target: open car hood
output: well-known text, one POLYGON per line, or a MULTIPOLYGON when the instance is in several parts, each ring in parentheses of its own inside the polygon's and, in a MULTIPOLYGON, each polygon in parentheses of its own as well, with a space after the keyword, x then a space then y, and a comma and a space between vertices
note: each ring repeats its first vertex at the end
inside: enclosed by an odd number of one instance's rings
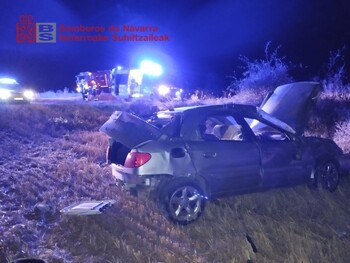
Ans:
POLYGON ((298 82, 280 86, 275 89, 274 92, 270 93, 267 97, 263 102, 260 107, 263 111, 282 121, 286 123, 294 129, 298 135, 303 133, 306 125, 309 119, 310 114, 313 107, 316 101, 316 99, 321 89, 320 83, 316 82, 298 82))
POLYGON ((138 117, 132 114, 125 112, 119 111, 115 111, 108 120, 101 126, 100 131, 105 133, 111 137, 118 142, 131 149, 135 146, 145 141, 158 139, 162 134, 160 130, 156 127, 150 124, 138 117))

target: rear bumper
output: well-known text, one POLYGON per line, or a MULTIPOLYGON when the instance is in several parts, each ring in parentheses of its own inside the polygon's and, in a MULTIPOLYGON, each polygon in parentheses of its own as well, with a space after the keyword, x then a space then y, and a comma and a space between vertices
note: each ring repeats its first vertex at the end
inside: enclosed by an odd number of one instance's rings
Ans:
POLYGON ((117 165, 113 163, 111 165, 112 170, 112 174, 115 179, 117 184, 127 191, 129 191, 131 194, 141 198, 154 198, 155 196, 154 194, 160 181, 155 177, 145 176, 141 176, 130 173, 135 169, 126 168, 121 165, 117 165))
POLYGON ((350 171, 350 153, 348 153, 337 157, 340 167, 341 171, 344 173, 349 173, 350 171))
POLYGON ((115 178, 116 180, 125 183, 123 184, 136 185, 145 185, 145 179, 141 177, 134 174, 125 172, 126 169, 121 165, 119 165, 112 163, 111 166, 112 170, 112 174, 115 178))

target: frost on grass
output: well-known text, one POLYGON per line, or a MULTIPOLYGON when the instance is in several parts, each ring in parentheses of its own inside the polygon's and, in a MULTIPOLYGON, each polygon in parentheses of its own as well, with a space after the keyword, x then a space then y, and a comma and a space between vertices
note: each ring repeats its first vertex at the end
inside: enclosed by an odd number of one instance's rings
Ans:
MULTIPOLYGON (((255 262, 343 262, 350 257, 350 231, 349 212, 346 205, 350 197, 350 180, 345 180, 336 193, 332 194, 320 190, 312 191, 303 186, 289 189, 281 189, 209 202, 206 212, 196 223, 185 227, 174 225, 160 215, 155 203, 138 200, 115 185, 109 168, 104 162, 107 143, 105 135, 98 132, 100 125, 106 121, 113 111, 121 107, 127 110, 142 112, 142 108, 153 109, 144 101, 109 106, 99 103, 84 105, 28 105, 17 107, 10 105, 0 108, 0 175, 0 262, 6 262, 17 258, 29 256, 39 257, 52 262, 245 262, 249 259, 255 262), (96 199, 113 199, 117 202, 105 215, 87 217, 71 217, 60 215, 59 210, 75 202, 96 199), (256 245, 258 253, 254 252, 246 236, 256 245)), ((333 138, 346 150, 349 144, 348 139, 349 121, 337 119, 337 128, 332 127, 332 123, 313 127, 316 133, 324 132, 332 136, 328 129, 336 130, 333 138)), ((188 102, 176 102, 176 105, 234 102, 246 101, 255 104, 253 95, 242 93, 232 97, 196 99, 188 102)), ((321 114, 334 106, 347 106, 346 102, 337 102, 320 105, 321 114)), ((331 114, 337 118, 343 114, 331 114)))
POLYGON ((0 239, 0 263, 23 257, 39 257, 50 262, 105 262, 109 261, 132 262, 157 261, 161 259, 167 262, 201 262, 200 256, 193 255, 192 242, 189 237, 162 217, 152 205, 141 202, 115 186, 109 168, 105 163, 105 152, 107 145, 107 139, 104 134, 98 132, 98 128, 111 114, 112 110, 102 111, 97 108, 81 106, 48 106, 28 105, 24 108, 10 106, 0 109, 8 115, 0 115, 5 121, 1 130, 2 146, 0 153, 0 174, 0 201, 1 215, 0 228, 2 235, 0 239), (118 201, 108 215, 86 218, 61 216, 59 210, 70 204, 84 200, 97 200, 99 199, 113 199, 118 201), (52 122, 56 117, 66 121, 52 122))

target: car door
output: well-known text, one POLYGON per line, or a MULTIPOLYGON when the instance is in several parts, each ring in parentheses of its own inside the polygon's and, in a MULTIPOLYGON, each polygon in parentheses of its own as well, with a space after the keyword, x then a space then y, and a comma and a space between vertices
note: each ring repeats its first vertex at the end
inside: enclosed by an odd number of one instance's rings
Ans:
POLYGON ((186 143, 193 163, 196 169, 197 175, 203 177, 207 181, 212 194, 225 194, 258 187, 261 181, 260 170, 260 161, 259 150, 257 146, 253 141, 246 139, 242 129, 233 116, 229 114, 221 114, 213 116, 209 115, 204 117, 200 122, 195 125, 198 127, 193 130, 194 135, 186 143), (219 126, 224 127, 221 135, 214 136, 214 129, 219 126))
POLYGON ((247 123, 251 126, 251 129, 255 136, 258 147, 259 145, 261 159, 262 173, 262 187, 268 187, 279 186, 299 183, 306 180, 310 176, 312 167, 312 162, 306 154, 304 154, 304 148, 300 142, 284 132, 264 123, 260 122, 259 125, 251 125, 257 122, 256 120, 246 118, 247 123))

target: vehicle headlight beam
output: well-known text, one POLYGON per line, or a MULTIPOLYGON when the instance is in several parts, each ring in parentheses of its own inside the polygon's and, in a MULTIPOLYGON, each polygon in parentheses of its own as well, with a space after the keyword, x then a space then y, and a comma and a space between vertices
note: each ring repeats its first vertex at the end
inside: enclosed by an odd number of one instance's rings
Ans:
POLYGON ((25 90, 23 93, 24 97, 29 100, 35 99, 34 98, 35 94, 34 93, 32 90, 25 90))
POLYGON ((4 89, 0 89, 0 99, 5 100, 9 99, 11 96, 11 92, 8 90, 4 89))

